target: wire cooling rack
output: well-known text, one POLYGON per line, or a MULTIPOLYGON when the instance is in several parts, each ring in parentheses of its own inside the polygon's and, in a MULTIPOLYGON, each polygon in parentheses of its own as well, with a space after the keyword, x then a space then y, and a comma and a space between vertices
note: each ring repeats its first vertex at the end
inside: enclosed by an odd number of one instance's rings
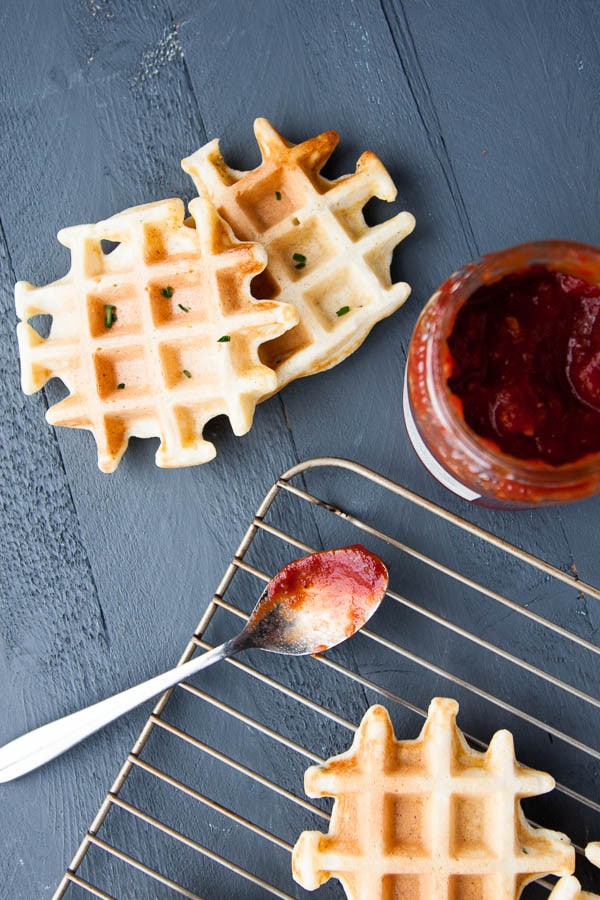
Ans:
MULTIPOLYGON (((361 633, 323 657, 293 659, 254 651, 206 671, 161 696, 60 883, 54 897, 138 900, 184 897, 193 900, 304 898, 310 896, 291 880, 290 851, 302 829, 327 830, 331 800, 310 802, 303 795, 303 772, 308 766, 346 749, 366 708, 377 701, 389 708, 398 738, 417 737, 432 696, 453 696, 460 702, 459 725, 476 748, 485 748, 494 731, 503 726, 512 730, 521 763, 553 772, 557 790, 524 804, 530 821, 568 833, 578 849, 578 875, 587 891, 600 887, 600 873, 582 859, 581 849, 589 840, 600 839, 600 649, 592 638, 600 590, 558 569, 353 462, 328 458, 307 461, 286 472, 267 492, 180 662, 232 636, 241 628, 265 582, 289 560, 311 550, 360 542, 384 558, 390 569, 390 588, 378 613, 361 633)), ((547 897, 551 878, 525 888, 526 898, 547 897)), ((316 894, 320 900, 344 896, 333 879, 316 894)))

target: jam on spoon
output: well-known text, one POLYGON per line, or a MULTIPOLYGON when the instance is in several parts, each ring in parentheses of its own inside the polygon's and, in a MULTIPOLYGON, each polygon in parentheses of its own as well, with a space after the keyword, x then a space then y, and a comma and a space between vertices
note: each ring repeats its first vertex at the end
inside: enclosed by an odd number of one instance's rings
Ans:
POLYGON ((302 655, 320 653, 351 637, 375 612, 384 596, 388 581, 387 569, 380 559, 359 544, 312 554, 289 563, 270 581, 240 634, 223 644, 171 670, 100 702, 29 732, 0 748, 0 782, 9 781, 34 769, 57 756, 126 712, 212 664, 246 649, 256 648, 288 655, 302 655))

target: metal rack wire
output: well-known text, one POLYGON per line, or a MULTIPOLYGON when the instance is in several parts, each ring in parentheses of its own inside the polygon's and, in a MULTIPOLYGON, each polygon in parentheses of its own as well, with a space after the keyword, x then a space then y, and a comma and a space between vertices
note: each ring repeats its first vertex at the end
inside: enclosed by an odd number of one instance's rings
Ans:
MULTIPOLYGON (((230 661, 161 696, 53 896, 126 899, 182 897, 198 900, 278 897, 287 900, 309 896, 291 880, 289 857, 295 839, 303 828, 326 830, 330 805, 307 801, 302 794, 302 770, 345 748, 369 703, 382 702, 389 708, 399 737, 416 737, 432 695, 455 696, 462 703, 459 723, 475 747, 484 747, 497 727, 511 728, 522 763, 551 771, 557 777, 557 790, 525 807, 532 821, 568 832, 578 848, 600 837, 600 650, 585 612, 588 599, 600 600, 600 590, 518 548, 354 462, 327 458, 305 461, 282 475, 266 494, 180 662, 238 632, 262 586, 290 558, 320 547, 360 542, 379 553, 391 567, 389 594, 371 624, 351 641, 323 657, 292 661, 260 652, 230 661), (455 540, 458 531, 468 534, 468 542, 455 540), (501 570, 503 587, 493 584, 501 570)), ((580 873, 586 889, 600 886, 599 873, 580 861, 580 873)), ((550 880, 526 888, 526 897, 547 897, 550 880)), ((319 891, 320 898, 342 897, 340 886, 332 882, 319 891)))

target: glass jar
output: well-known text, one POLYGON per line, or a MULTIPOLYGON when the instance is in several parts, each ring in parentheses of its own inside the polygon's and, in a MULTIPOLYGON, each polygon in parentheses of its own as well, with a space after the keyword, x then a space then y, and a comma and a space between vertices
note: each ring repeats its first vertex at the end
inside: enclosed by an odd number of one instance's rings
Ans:
POLYGON ((587 497, 600 491, 600 452, 588 453, 570 462, 554 465, 543 460, 518 458, 505 453, 495 441, 482 437, 465 423, 462 400, 449 389, 448 380, 452 373, 454 361, 448 344, 459 310, 477 289, 495 284, 507 276, 525 274, 533 267, 542 267, 553 272, 573 276, 600 288, 600 250, 589 246, 563 241, 545 241, 521 245, 487 255, 465 266, 446 280, 427 303, 416 325, 409 348, 404 389, 404 413, 409 437, 420 459, 437 480, 464 499, 488 505, 516 508, 563 503, 587 497))

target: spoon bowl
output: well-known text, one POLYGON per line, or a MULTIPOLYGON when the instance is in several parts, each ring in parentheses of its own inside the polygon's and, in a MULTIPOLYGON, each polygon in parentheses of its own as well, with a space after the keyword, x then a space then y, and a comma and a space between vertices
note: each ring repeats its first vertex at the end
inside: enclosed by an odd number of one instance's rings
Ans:
POLYGON ((245 628, 233 641, 237 650, 253 647, 289 655, 304 655, 321 653, 351 637, 368 621, 378 608, 385 593, 388 581, 387 569, 380 559, 360 545, 318 552, 293 561, 287 565, 270 581, 251 614, 245 628))

